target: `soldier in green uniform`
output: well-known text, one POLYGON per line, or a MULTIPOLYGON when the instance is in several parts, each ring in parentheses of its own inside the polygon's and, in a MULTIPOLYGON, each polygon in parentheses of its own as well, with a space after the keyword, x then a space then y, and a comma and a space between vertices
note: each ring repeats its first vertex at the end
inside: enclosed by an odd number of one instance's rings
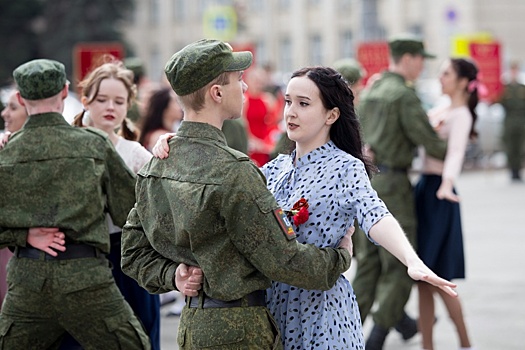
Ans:
POLYGON ((65 332, 69 332, 86 349, 150 349, 149 339, 129 306, 124 300, 113 279, 108 261, 105 256, 109 251, 110 243, 105 214, 106 210, 119 225, 124 225, 127 214, 134 203, 134 175, 125 165, 106 136, 92 129, 74 128, 67 123, 61 114, 69 90, 63 63, 39 58, 18 67, 12 74, 19 89, 18 100, 28 110, 29 118, 23 128, 12 136, 0 154, 0 247, 14 247, 14 256, 8 264, 7 279, 9 289, 0 314, 0 349, 57 349, 65 332))
POLYGON ((274 321, 266 306, 264 290, 270 286, 272 279, 305 288, 328 290, 350 265, 350 235, 345 236, 337 249, 298 244, 294 231, 282 210, 266 187, 264 176, 246 155, 227 146, 221 127, 224 120, 241 118, 243 95, 247 88, 242 75, 252 62, 251 52, 233 52, 228 44, 214 40, 201 40, 187 46, 172 56, 165 68, 167 78, 177 94, 185 112, 185 118, 175 137, 170 140, 170 154, 168 159, 154 159, 139 172, 136 190, 137 202, 124 227, 122 245, 122 269, 151 293, 161 293, 176 289, 175 272, 180 263, 201 267, 204 274, 203 288, 198 297, 189 298, 181 316, 178 332, 178 349, 282 349, 282 343, 274 321))
MULTIPOLYGON (((414 247, 416 243, 416 221, 412 186, 407 172, 412 162, 417 146, 422 145, 430 155, 436 158, 443 159, 446 153, 446 143, 438 137, 428 122, 428 118, 415 91, 413 84, 423 69, 424 59, 434 57, 425 51, 423 43, 419 38, 409 35, 403 35, 389 40, 391 64, 388 70, 364 92, 358 107, 358 113, 362 123, 364 140, 373 155, 379 174, 372 179, 372 185, 391 212, 398 220, 414 247)), ((362 320, 364 322, 374 303, 378 303, 378 310, 373 314, 374 326, 366 343, 366 349, 381 349, 390 329, 394 327, 406 327, 408 323, 416 324, 404 313, 404 307, 409 297, 413 281, 407 276, 405 267, 392 255, 382 248, 357 239, 356 246, 356 256, 358 265, 353 285, 359 306, 362 320)))
MULTIPOLYGON (((143 81, 145 77, 145 71, 143 62, 137 57, 129 57, 124 60, 124 64, 126 68, 132 71, 134 76, 133 82, 137 87, 139 95, 141 86, 143 81)), ((130 120, 136 125, 140 125, 142 121, 142 111, 137 100, 135 100, 131 107, 128 111, 126 118, 130 120)))
POLYGON ((518 82, 519 66, 518 62, 512 62, 510 69, 510 82, 505 85, 504 91, 501 97, 500 102, 505 111, 505 117, 503 127, 503 141, 507 157, 507 164, 510 171, 512 180, 518 181, 522 180, 520 172, 524 156, 525 134, 525 85, 518 82))

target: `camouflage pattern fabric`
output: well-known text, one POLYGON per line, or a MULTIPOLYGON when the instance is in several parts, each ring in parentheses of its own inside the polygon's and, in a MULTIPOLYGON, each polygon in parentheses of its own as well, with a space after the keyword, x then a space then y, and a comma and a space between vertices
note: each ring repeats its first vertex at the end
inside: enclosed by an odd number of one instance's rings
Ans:
POLYGON ((505 117, 503 125, 503 141, 507 157, 508 168, 512 170, 517 171, 521 169, 524 156, 525 134, 525 85, 514 83, 516 84, 506 84, 500 102, 505 110, 505 117))
POLYGON ((209 309, 195 308, 183 308, 177 338, 179 349, 229 349, 272 349, 279 350, 284 348, 276 325, 267 307, 260 307, 244 308, 240 307, 232 308, 209 309))
MULTIPOLYGON (((59 227, 66 235, 68 241, 92 245, 105 253, 109 252, 109 234, 104 211, 109 211, 117 225, 123 225, 127 215, 134 202, 134 175, 125 165, 106 136, 97 131, 71 127, 58 112, 30 116, 24 127, 12 137, 0 154, 0 246, 26 247, 28 227, 59 227)), ((87 349, 150 349, 149 341, 140 323, 124 300, 113 280, 109 264, 104 256, 66 260, 44 260, 42 251, 41 260, 13 257, 8 266, 8 281, 9 289, 0 314, 0 349, 55 349, 66 329, 87 349)))
MULTIPOLYGON (((412 186, 406 170, 410 167, 418 145, 423 145, 428 155, 443 160, 446 153, 446 142, 440 139, 429 124, 428 118, 414 89, 407 85, 402 75, 386 71, 361 98, 358 108, 358 114, 362 123, 364 140, 371 148, 375 155, 375 162, 383 167, 383 171, 376 175, 371 182, 373 187, 406 233, 409 240, 415 247, 416 239, 416 221, 412 186)), ((356 256, 358 266, 353 284, 363 322, 366 318, 374 302, 378 302, 379 308, 374 314, 375 323, 386 329, 393 327, 402 317, 404 305, 408 299, 413 282, 406 272, 406 267, 382 247, 375 246, 357 238, 356 256), (379 276, 388 276, 388 278, 379 278, 379 276)))
MULTIPOLYGON (((345 249, 319 248, 298 243, 294 233, 282 218, 284 214, 267 188, 262 174, 246 155, 228 147, 223 133, 218 129, 208 124, 184 121, 178 131, 177 136, 170 141, 170 154, 168 159, 152 159, 139 173, 136 190, 137 204, 130 213, 122 234, 122 270, 153 294, 175 290, 174 277, 178 263, 200 266, 204 273, 203 291, 210 297, 226 301, 239 299, 254 291, 269 288, 272 279, 305 288, 328 290, 350 265, 350 255, 345 249)), ((207 341, 207 332, 192 333, 199 323, 186 320, 184 312, 181 322, 189 327, 193 343, 207 341)), ((219 321, 210 325, 216 334, 226 331, 231 324, 214 315, 219 321)), ((245 325, 255 322, 249 311, 244 312, 233 322, 245 325)), ((224 313, 218 309, 207 309, 206 313, 224 313)), ((263 336, 273 337, 275 333, 268 333, 263 336)), ((269 329, 267 325, 258 329, 269 329)))
POLYGON ((42 349, 56 349, 63 334, 67 331, 86 349, 131 349, 142 350, 151 348, 150 342, 140 323, 129 306, 124 300, 114 281, 107 259, 103 256, 98 258, 89 258, 55 261, 48 261, 23 258, 12 258, 8 265, 8 278, 9 291, 4 302, 0 319, 0 349, 13 350, 42 349))
POLYGON ((196 91, 205 86, 224 72, 239 71, 247 69, 251 65, 253 58, 252 53, 248 51, 238 52, 233 52, 230 45, 217 40, 213 40, 203 39, 188 45, 173 55, 167 63, 165 67, 165 72, 167 79, 175 92, 180 96, 184 96, 196 91))
POLYGON ((56 61, 45 59, 37 59, 23 64, 14 70, 13 76, 21 96, 26 99, 31 100, 36 100, 48 98, 58 94, 64 87, 67 81, 64 65, 56 61))
POLYGON ((247 154, 248 150, 248 138, 245 123, 240 119, 233 120, 226 120, 224 121, 222 130, 226 138, 228 146, 245 154, 247 154))
POLYGON ((10 230, 10 234, 0 232, 0 247, 11 246, 25 246, 28 227, 61 227, 69 240, 93 245, 105 253, 109 252, 109 238, 107 224, 104 213, 107 209, 117 226, 124 225, 128 213, 135 201, 134 194, 135 176, 122 160, 105 134, 94 129, 84 129, 71 127, 59 113, 47 113, 29 117, 27 122, 21 130, 12 136, 4 149, 0 151, 0 201, 0 230, 10 230))

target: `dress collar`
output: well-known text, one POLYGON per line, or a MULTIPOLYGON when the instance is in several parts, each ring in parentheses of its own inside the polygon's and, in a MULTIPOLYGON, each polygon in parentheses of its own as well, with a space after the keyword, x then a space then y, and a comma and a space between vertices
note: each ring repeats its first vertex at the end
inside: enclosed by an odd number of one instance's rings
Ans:
MULTIPOLYGON (((330 141, 306 154, 298 159, 296 163, 296 167, 299 168, 308 164, 315 163, 319 160, 327 156, 330 151, 337 149, 337 148, 331 139, 330 141)), ((296 156, 296 149, 290 154, 292 163, 296 156)))

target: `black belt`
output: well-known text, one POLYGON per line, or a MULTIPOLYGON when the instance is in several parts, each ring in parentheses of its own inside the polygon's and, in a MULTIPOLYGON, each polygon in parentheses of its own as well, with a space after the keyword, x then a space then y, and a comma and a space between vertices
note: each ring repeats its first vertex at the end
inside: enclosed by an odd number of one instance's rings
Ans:
POLYGON ((224 308, 243 307, 243 301, 246 301, 245 305, 249 307, 258 306, 266 306, 265 295, 265 290, 257 290, 247 295, 240 299, 229 301, 225 301, 217 299, 212 298, 203 294, 204 295, 197 297, 193 297, 189 298, 188 306, 191 308, 199 308, 199 299, 202 297, 203 299, 203 308, 224 308))
POLYGON ((378 166, 377 164, 377 169, 381 172, 385 173, 388 172, 407 173, 408 169, 408 168, 393 167, 379 164, 378 166))
POLYGON ((18 247, 15 250, 15 256, 20 258, 41 259, 43 255, 44 260, 62 260, 84 258, 92 257, 96 257, 100 256, 99 250, 92 246, 86 244, 80 243, 71 243, 66 245, 66 251, 63 252, 57 251, 58 255, 55 257, 48 254, 36 248, 32 247, 18 247))

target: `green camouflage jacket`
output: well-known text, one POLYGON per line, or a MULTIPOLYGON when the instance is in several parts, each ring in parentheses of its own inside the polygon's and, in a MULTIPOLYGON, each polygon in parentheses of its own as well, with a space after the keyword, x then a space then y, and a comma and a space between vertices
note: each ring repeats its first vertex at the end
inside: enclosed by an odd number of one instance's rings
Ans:
POLYGON ((428 118, 414 89, 406 84, 405 80, 401 75, 387 71, 362 95, 358 108, 358 112, 363 128, 364 141, 370 146, 375 155, 375 163, 394 168, 410 168, 417 146, 422 145, 430 156, 440 159, 444 159, 446 152, 446 142, 439 138, 429 123, 428 118))
POLYGON ((30 116, 23 128, 12 136, 4 149, 0 151, 0 247, 9 246, 25 246, 28 227, 59 227, 66 235, 68 240, 92 245, 107 253, 109 249, 109 235, 105 212, 109 212, 116 225, 123 225, 134 202, 134 192, 135 176, 124 163, 105 134, 90 128, 75 128, 69 125, 59 113, 45 113, 30 116))
POLYGON ((264 176, 246 155, 228 147, 223 132, 208 124, 184 121, 178 131, 177 136, 170 141, 170 154, 168 159, 152 159, 138 174, 136 191, 137 201, 123 230, 122 243, 122 268, 125 273, 137 280, 139 284, 152 293, 160 293, 175 289, 173 278, 178 262, 201 267, 205 277, 203 289, 208 296, 223 300, 235 300, 253 291, 268 288, 272 279, 308 289, 330 289, 341 274, 350 267, 350 254, 344 249, 319 249, 310 245, 303 245, 297 242, 293 231, 271 193, 266 189, 264 176))

